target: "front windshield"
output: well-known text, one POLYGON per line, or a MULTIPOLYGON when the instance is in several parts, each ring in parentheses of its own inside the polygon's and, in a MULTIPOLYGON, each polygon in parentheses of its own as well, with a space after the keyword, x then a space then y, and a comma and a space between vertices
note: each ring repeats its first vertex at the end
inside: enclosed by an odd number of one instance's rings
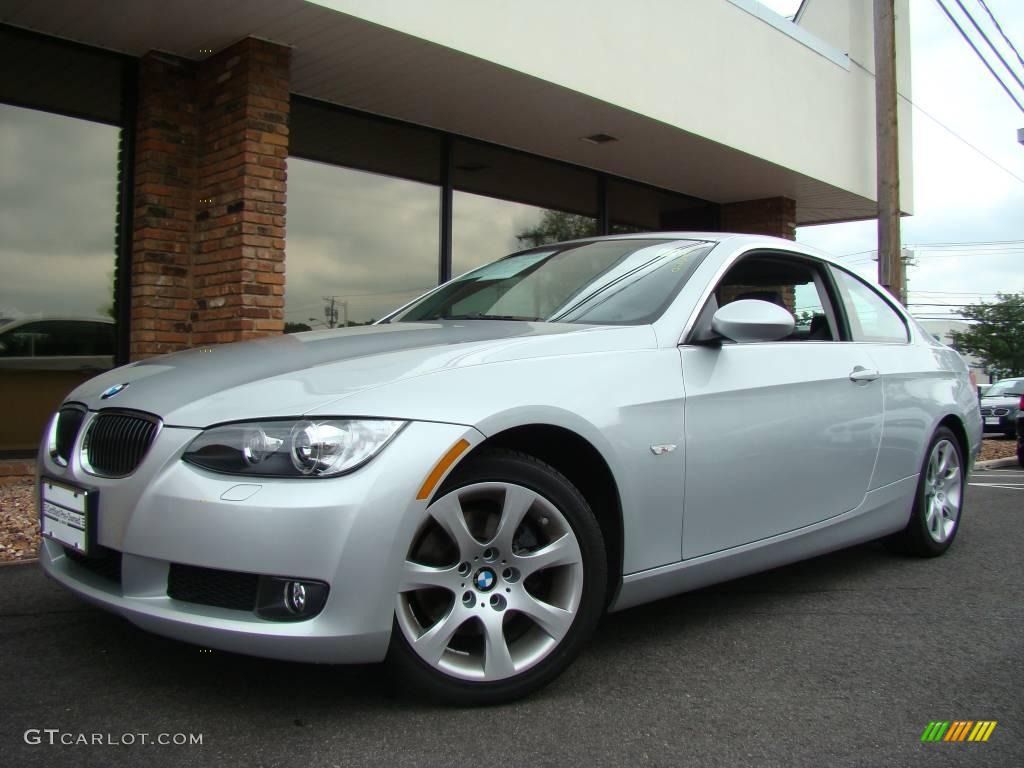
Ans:
POLYGON ((984 397, 1003 397, 1007 396, 1011 393, 1018 395, 1024 393, 1024 380, 1004 380, 994 384, 984 393, 984 397))
POLYGON ((437 320, 514 320, 617 324, 649 323, 659 317, 711 247, 708 242, 647 238, 594 241, 542 247, 511 255, 461 276, 387 318, 384 322, 413 322, 437 320))

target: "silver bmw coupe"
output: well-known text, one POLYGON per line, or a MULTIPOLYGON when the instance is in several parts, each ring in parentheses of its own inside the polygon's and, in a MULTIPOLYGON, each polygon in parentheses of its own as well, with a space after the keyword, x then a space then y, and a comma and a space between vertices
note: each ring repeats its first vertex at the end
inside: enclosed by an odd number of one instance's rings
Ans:
POLYGON ((176 353, 117 368, 73 390, 53 419, 39 455, 42 568, 74 593, 153 632, 212 648, 281 659, 327 663, 387 662, 405 682, 435 698, 468 704, 513 700, 549 682, 578 655, 602 614, 877 538, 916 556, 939 556, 950 546, 962 521, 965 479, 982 441, 978 401, 964 363, 882 293, 819 251, 769 237, 699 233, 654 233, 580 240, 521 251, 442 285, 371 326, 311 332, 176 353))

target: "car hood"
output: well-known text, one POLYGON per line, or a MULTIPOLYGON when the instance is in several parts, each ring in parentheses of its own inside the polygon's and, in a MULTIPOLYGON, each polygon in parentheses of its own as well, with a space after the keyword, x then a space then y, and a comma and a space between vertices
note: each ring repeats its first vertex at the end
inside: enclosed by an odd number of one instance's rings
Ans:
MULTIPOLYGON (((92 409, 113 408, 141 410, 161 416, 167 425, 196 427, 242 419, 300 416, 361 391, 442 370, 524 358, 577 352, 654 347, 654 332, 650 326, 592 326, 570 324, 475 320, 387 324, 276 336, 227 345, 197 348, 148 359, 109 371, 79 386, 66 398, 92 409), (111 396, 107 391, 123 383, 128 385, 111 396)), ((393 414, 365 414, 402 416, 399 404, 393 414)), ((337 415, 345 414, 342 402, 337 415)))

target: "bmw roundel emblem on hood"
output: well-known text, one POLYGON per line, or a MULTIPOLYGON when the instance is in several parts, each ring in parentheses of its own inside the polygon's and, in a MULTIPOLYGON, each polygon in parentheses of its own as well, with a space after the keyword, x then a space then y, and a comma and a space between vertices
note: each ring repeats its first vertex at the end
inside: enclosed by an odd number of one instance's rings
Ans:
POLYGON ((105 400, 110 398, 118 394, 129 386, 131 384, 126 382, 121 384, 114 385, 108 388, 102 393, 100 397, 105 400))

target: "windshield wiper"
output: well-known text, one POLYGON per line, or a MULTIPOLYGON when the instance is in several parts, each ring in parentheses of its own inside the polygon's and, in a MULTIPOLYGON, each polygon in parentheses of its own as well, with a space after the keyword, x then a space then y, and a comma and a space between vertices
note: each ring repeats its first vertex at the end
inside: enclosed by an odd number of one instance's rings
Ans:
POLYGON ((499 320, 536 322, 543 321, 543 318, 527 316, 497 315, 484 314, 480 313, 467 313, 469 314, 447 315, 442 315, 432 318, 435 320, 499 320))

